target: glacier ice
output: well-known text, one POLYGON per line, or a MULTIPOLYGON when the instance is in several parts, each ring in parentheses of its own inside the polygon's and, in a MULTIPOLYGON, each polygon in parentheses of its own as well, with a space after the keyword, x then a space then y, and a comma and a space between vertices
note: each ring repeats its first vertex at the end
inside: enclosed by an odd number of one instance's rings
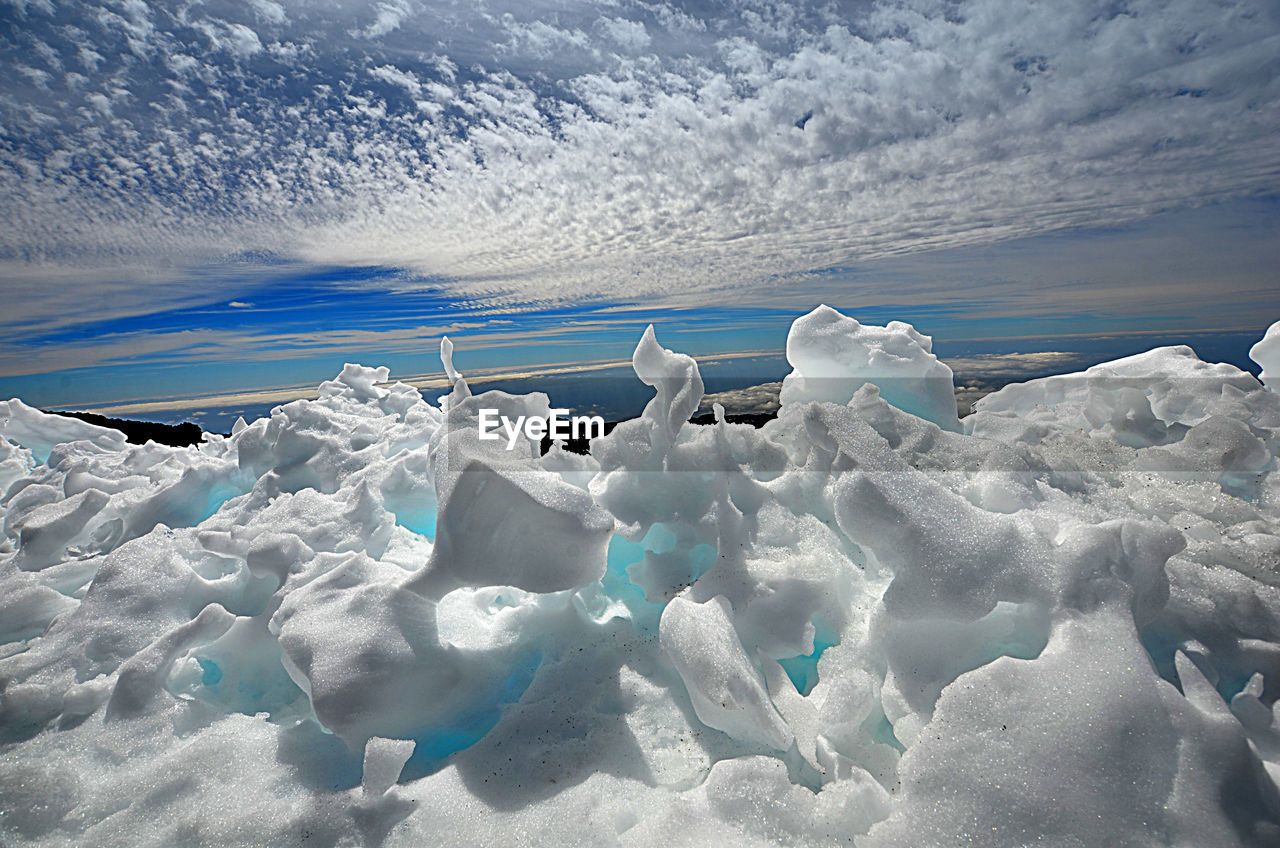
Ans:
POLYGON ((14 398, 0 410, 0 845, 353 845, 486 844, 699 845, 1273 845, 1280 842, 1280 421, 1278 322, 1252 350, 1263 379, 1175 346, 1001 389, 957 419, 951 373, 924 335, 900 321, 876 328, 821 306, 792 325, 779 416, 763 426, 689 423, 704 394, 697 362, 644 333, 632 358, 638 384, 654 391, 646 409, 577 455, 520 436, 514 450, 478 437, 479 410, 546 416, 547 394, 472 393, 446 338, 440 352, 451 390, 435 404, 382 369, 349 364, 311 400, 297 400, 191 448, 128 444, 114 431, 39 412, 14 398))

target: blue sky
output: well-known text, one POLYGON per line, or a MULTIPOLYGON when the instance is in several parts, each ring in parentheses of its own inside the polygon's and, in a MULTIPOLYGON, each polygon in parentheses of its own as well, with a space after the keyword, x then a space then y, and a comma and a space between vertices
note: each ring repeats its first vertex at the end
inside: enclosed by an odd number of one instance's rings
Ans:
POLYGON ((823 301, 867 321, 908 320, 960 352, 968 339, 998 340, 1009 352, 1034 348, 1047 338, 1260 330, 1280 316, 1280 23, 1274 3, 1132 2, 967 2, 428 2, 389 0, 367 4, 4 0, 0 5, 0 260, 0 393, 44 406, 79 407, 317 384, 349 361, 389 365, 396 376, 433 374, 440 335, 454 337, 464 371, 523 372, 533 366, 624 360, 650 320, 666 345, 698 355, 781 350, 790 319, 823 301))
MULTIPOLYGON (((1106 230, 1067 231, 988 245, 925 252, 808 274, 803 289, 779 291, 750 303, 694 307, 619 301, 498 309, 451 300, 446 281, 410 280, 403 269, 322 267, 281 263, 223 293, 232 298, 63 327, 10 344, 33 373, 0 378, 0 394, 21 396, 40 406, 121 409, 118 414, 139 414, 130 402, 213 397, 207 404, 178 403, 176 412, 150 415, 169 420, 250 390, 288 388, 279 398, 290 398, 338 372, 346 361, 388 365, 394 375, 429 387, 440 383, 439 340, 446 333, 456 342, 458 365, 479 380, 506 375, 508 384, 533 371, 559 376, 567 365, 625 362, 647 323, 657 323, 664 344, 709 360, 728 352, 760 352, 759 379, 777 379, 776 364, 792 319, 818 302, 828 302, 870 323, 906 319, 932 335, 944 356, 1095 348, 1115 355, 1183 339, 1199 345, 1204 332, 1232 340, 1203 352, 1247 366, 1244 350, 1280 313, 1280 242, 1274 238, 1280 204, 1265 198, 1173 213, 1106 230), (61 358, 69 367, 47 369, 61 358)), ((757 359, 742 356, 708 368, 734 374, 757 359)), ((274 395, 269 391, 248 406, 270 408, 274 395)))

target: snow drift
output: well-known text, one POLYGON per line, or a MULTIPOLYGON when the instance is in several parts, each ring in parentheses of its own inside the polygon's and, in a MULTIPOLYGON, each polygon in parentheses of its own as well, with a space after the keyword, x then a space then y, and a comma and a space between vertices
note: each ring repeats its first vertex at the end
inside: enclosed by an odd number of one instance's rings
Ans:
POLYGON ((949 370, 912 326, 868 327, 823 306, 792 326, 780 415, 764 427, 687 424, 704 394, 695 360, 661 347, 651 327, 635 350, 635 374, 656 393, 642 415, 592 443, 590 456, 478 439, 479 410, 546 416, 547 395, 471 394, 446 341, 441 353, 454 390, 434 405, 381 370, 349 365, 311 401, 294 401, 195 448, 129 445, 114 431, 39 413, 16 400, 0 405, 0 841, 39 845, 803 844, 914 845, 1275 845, 1280 837, 1280 473, 1280 396, 1274 384, 1279 323, 1254 350, 1268 384, 1178 346, 1000 390, 957 419, 949 370))

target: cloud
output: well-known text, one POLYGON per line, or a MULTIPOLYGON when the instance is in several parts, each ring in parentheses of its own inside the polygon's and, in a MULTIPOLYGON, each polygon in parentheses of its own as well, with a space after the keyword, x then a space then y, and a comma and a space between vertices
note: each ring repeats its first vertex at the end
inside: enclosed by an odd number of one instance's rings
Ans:
MULTIPOLYGON (((0 118, 13 142, 0 150, 0 258, 30 281, 51 271, 92 281, 142 266, 158 281, 167 269, 215 265, 250 252, 312 262, 406 267, 472 302, 550 304, 610 300, 718 303, 728 291, 759 294, 806 284, 805 272, 1082 226, 1113 226, 1170 209, 1275 191, 1280 93, 1275 61, 1280 29, 1272 4, 1034 2, 1009 15, 1004 2, 828 4, 754 2, 707 7, 658 2, 531 4, 419 4, 405 0, 336 7, 320 15, 310 3, 201 4, 180 9, 104 1, 61 7, 57 19, 29 5, 20 37, 3 46, 0 118), (58 63, 83 73, 54 73, 58 63)), ((31 286, 23 310, 48 321, 62 297, 31 286)))
POLYGON ((222 32, 211 38, 216 48, 226 50, 241 58, 248 58, 261 51, 263 48, 256 32, 250 28, 241 24, 225 24, 222 32))
POLYGON ((369 74, 393 85, 399 86, 414 96, 420 95, 422 91, 422 85, 415 76, 392 65, 386 65, 370 69, 369 74))
POLYGON ((235 308, 253 308, 253 303, 235 300, 231 300, 233 301, 228 302, 228 306, 235 308))
POLYGON ((605 18, 600 21, 599 27, 606 37, 623 49, 634 52, 638 52, 650 46, 652 40, 645 25, 642 21, 633 21, 620 18, 605 18))
POLYGON ((399 28, 412 11, 410 5, 402 0, 391 0, 391 2, 381 2, 376 4, 374 8, 374 20, 359 32, 364 38, 375 39, 388 34, 399 28))
POLYGON ((250 4, 261 19, 267 23, 279 26, 287 22, 287 15, 283 6, 272 0, 250 0, 250 4))

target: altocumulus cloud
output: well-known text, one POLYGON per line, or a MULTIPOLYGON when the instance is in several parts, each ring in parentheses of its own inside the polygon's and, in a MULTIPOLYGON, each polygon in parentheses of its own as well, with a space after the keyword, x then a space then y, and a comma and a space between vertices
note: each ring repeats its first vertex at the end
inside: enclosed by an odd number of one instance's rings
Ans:
POLYGON ((441 281, 459 296, 489 303, 555 303, 624 297, 713 302, 718 290, 786 284, 787 275, 917 250, 1033 234, 1067 226, 1115 224, 1174 208, 1274 190, 1278 166, 1280 26, 1272 3, 1139 2, 795 3, 556 2, 199 3, 8 1, 0 5, 0 200, 0 257, 6 277, 26 284, 25 319, 65 309, 76 288, 114 278, 168 285, 172 268, 260 256, 326 263, 392 265, 441 281), (39 281, 60 279, 56 296, 39 281))

